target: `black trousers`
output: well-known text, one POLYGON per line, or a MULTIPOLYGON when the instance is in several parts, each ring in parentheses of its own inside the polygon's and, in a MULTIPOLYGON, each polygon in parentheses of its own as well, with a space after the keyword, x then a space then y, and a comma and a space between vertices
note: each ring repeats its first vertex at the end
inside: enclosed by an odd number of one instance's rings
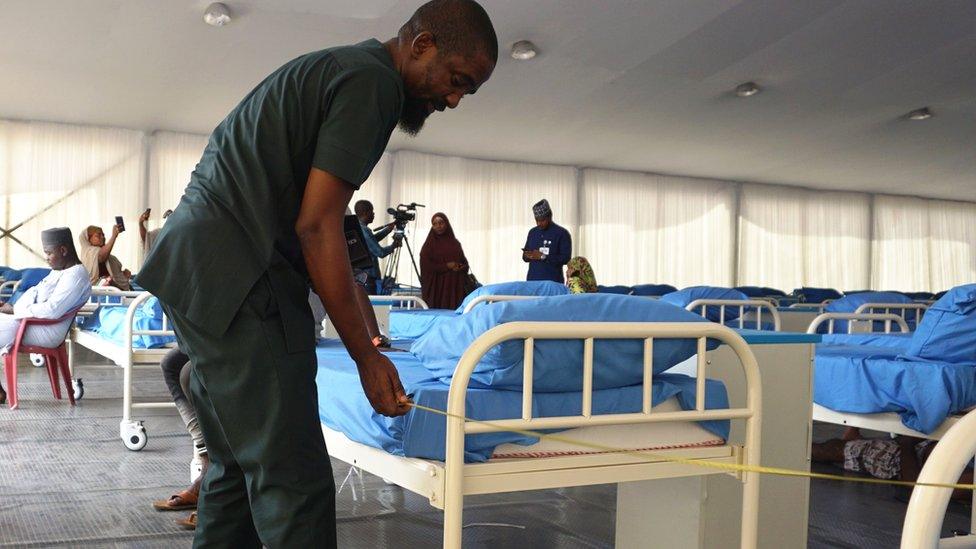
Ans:
POLYGON ((335 488, 330 462, 318 419, 314 338, 307 345, 304 326, 307 322, 309 337, 313 332, 304 282, 274 280, 268 273, 256 283, 226 333, 218 338, 200 329, 183 316, 167 307, 173 326, 193 365, 190 382, 190 397, 196 409, 209 452, 210 465, 202 485, 194 547, 258 548, 335 547, 335 488), (303 326, 302 330, 286 330, 284 326, 303 326), (301 303, 307 313, 301 313, 296 303, 301 303), (297 331, 302 333, 297 341, 293 333, 297 331))

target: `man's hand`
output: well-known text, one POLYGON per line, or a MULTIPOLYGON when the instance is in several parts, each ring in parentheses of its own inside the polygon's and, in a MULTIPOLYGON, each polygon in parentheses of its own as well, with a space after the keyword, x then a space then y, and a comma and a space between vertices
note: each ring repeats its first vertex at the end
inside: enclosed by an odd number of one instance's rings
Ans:
POLYGON ((406 414, 409 410, 408 399, 399 378, 398 372, 389 359, 377 351, 372 357, 358 364, 360 379, 363 389, 373 408, 376 412, 389 417, 394 417, 406 414))
POLYGON ((0 313, 10 314, 14 314, 14 310, 12 306, 8 303, 4 303, 0 308, 0 313))
POLYGON ((405 414, 408 409, 404 404, 407 400, 396 370, 390 361, 376 350, 369 337, 365 321, 354 297, 361 290, 356 287, 353 277, 343 227, 344 211, 354 191, 350 184, 322 170, 311 168, 295 230, 300 242, 312 283, 341 339, 358 367, 363 388, 376 412, 392 416, 405 414))

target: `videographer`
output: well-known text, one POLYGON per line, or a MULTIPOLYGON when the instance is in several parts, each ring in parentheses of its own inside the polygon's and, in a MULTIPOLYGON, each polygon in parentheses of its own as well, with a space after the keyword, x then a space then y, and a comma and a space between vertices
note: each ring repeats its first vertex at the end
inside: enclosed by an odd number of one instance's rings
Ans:
POLYGON ((365 199, 355 202, 354 210, 362 225, 366 244, 372 258, 372 266, 366 270, 367 276, 366 287, 371 294, 380 294, 380 289, 378 284, 381 280, 381 274, 378 259, 385 257, 402 245, 402 240, 395 239, 393 243, 387 246, 380 245, 380 241, 387 237, 394 229, 395 223, 388 224, 374 234, 368 227, 375 219, 374 205, 365 199))

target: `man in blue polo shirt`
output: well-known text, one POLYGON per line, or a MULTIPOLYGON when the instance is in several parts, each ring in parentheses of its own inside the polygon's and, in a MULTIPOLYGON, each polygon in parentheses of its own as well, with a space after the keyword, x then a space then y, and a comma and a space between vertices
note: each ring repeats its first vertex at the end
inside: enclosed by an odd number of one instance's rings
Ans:
POLYGON ((570 234, 567 230, 552 221, 552 210, 547 200, 543 199, 532 207, 537 226, 529 230, 523 252, 523 260, 529 264, 527 280, 549 280, 564 283, 564 267, 571 257, 572 241, 570 234))

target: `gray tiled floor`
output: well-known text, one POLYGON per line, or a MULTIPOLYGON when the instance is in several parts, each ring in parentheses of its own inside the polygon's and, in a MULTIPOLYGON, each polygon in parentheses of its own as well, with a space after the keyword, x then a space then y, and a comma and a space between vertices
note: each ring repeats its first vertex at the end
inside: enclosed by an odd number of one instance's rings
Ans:
MULTIPOLYGON (((85 354, 77 375, 85 379, 86 397, 74 408, 53 399, 43 370, 21 366, 21 409, 14 411, 0 408, 0 546, 141 547, 188 547, 192 537, 173 522, 183 514, 154 512, 149 502, 183 488, 189 475, 190 442, 174 409, 138 411, 137 419, 144 419, 150 441, 142 452, 127 452, 117 435, 121 412, 121 370, 85 354)), ((549 547, 588 548, 612 546, 615 490, 611 485, 469 498, 465 504, 465 547, 549 547)), ((336 497, 340 547, 434 547, 439 545, 441 514, 424 499, 367 475, 357 501, 348 487, 336 497)), ((814 481, 811 505, 810 547, 896 547, 905 506, 903 494, 896 489, 814 481)), ((136 372, 135 397, 163 400, 168 393, 155 369, 136 372)), ((968 508, 954 505, 946 521, 948 528, 966 528, 968 508)), ((349 471, 344 463, 332 462, 338 484, 349 471)), ((817 437, 833 436, 832 427, 820 426, 817 437)))

